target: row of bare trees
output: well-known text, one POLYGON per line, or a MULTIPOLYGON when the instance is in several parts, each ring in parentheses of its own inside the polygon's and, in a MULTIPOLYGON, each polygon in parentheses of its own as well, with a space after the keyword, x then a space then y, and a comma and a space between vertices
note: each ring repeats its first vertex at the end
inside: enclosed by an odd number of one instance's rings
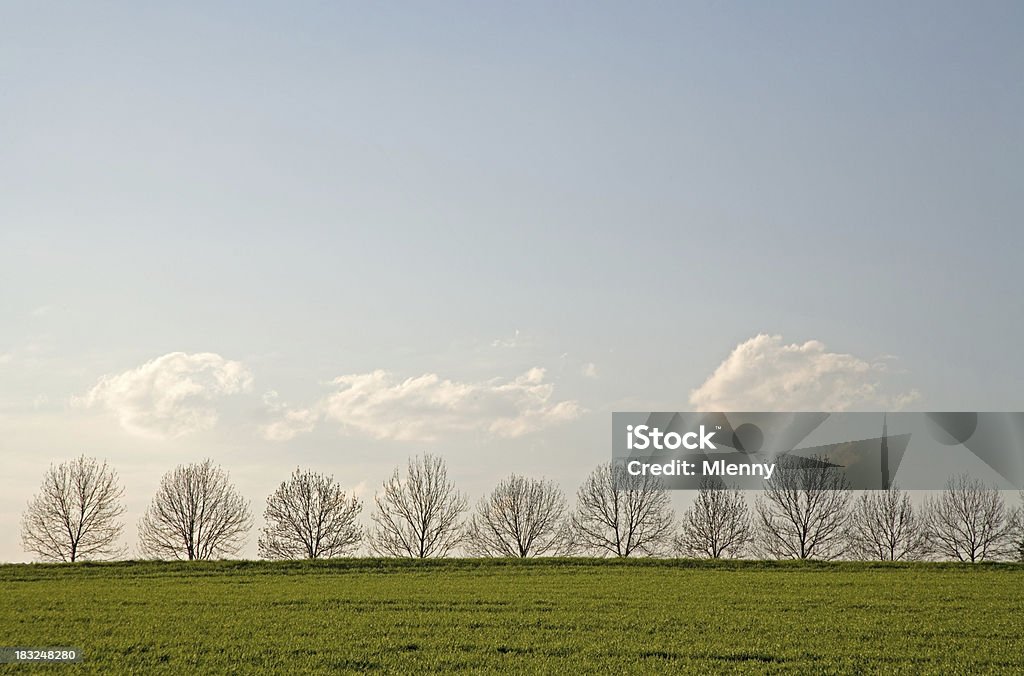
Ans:
POLYGON ((1024 560, 1024 507, 1007 506, 1000 491, 964 474, 951 478, 942 492, 928 496, 920 506, 914 507, 908 493, 896 487, 879 491, 851 492, 841 468, 824 462, 814 466, 800 465, 783 459, 751 510, 742 492, 710 480, 702 485, 693 506, 686 512, 676 544, 676 553, 686 556, 715 558, 748 556, 778 559, 848 559, 898 561, 937 559, 976 562, 991 560, 1024 560))
MULTIPOLYGON (((707 479, 679 522, 675 517, 668 493, 655 477, 628 475, 620 466, 605 464, 594 469, 579 488, 574 509, 555 482, 513 475, 502 481, 467 514, 468 502, 449 478, 444 461, 435 455, 410 458, 403 472, 399 468, 381 485, 368 532, 358 521, 364 505, 329 476, 298 469, 267 498, 258 544, 259 556, 269 559, 326 558, 350 555, 365 544, 373 555, 416 558, 441 557, 458 550, 474 556, 525 557, 552 555, 734 557, 809 559, 851 558, 898 561, 937 558, 970 561, 1024 559, 1024 508, 1007 507, 999 491, 963 475, 950 480, 945 490, 916 508, 904 490, 851 493, 840 468, 826 462, 798 465, 783 458, 752 508, 741 490, 707 479)), ((97 460, 82 457, 50 468, 22 518, 22 546, 43 560, 66 561, 119 558, 127 553, 118 543, 123 532, 122 490, 115 470, 97 460)), ((147 558, 201 560, 237 555, 254 523, 249 504, 237 491, 225 470, 208 461, 178 467, 166 474, 139 523, 139 553, 147 558)))

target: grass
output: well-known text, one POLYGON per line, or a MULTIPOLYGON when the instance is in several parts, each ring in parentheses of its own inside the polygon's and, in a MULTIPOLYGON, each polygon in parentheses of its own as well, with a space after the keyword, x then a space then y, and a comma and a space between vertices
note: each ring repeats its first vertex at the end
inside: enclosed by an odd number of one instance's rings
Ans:
POLYGON ((351 672, 377 669, 397 673, 464 670, 562 673, 715 672, 918 673, 1024 672, 1024 566, 1010 565, 795 563, 567 560, 513 561, 459 560, 414 562, 391 560, 342 560, 323 562, 122 563, 0 566, 0 645, 71 645, 83 649, 82 665, 0 666, 10 671, 63 670, 91 673, 184 673, 351 672))

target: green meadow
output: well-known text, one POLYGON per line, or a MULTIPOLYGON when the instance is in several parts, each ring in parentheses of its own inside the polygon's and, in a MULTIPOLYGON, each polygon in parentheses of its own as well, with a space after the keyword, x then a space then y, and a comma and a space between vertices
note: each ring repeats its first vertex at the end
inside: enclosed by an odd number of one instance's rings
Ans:
POLYGON ((662 560, 462 560, 416 561, 355 559, 317 562, 122 563, 0 566, 0 646, 75 646, 83 651, 81 665, 0 666, 11 672, 62 670, 87 673, 331 673, 376 670, 395 673, 439 671, 574 673, 720 672, 913 673, 1024 672, 1024 565, 701 562, 662 560))

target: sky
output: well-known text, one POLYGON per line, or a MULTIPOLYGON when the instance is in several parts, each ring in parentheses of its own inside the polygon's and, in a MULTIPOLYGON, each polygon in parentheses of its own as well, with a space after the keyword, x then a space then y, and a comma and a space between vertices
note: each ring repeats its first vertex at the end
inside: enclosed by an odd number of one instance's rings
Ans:
MULTIPOLYGON (((1023 410, 1019 258, 1024 242, 1024 5, 1013 3, 663 3, 100 3, 0 2, 0 561, 28 561, 17 537, 19 517, 49 464, 83 454, 108 459, 126 485, 126 545, 163 472, 208 457, 225 466, 259 518, 265 496, 298 465, 329 473, 368 502, 395 465, 416 453, 438 453, 472 503, 512 471, 556 479, 570 496, 591 467, 609 458, 612 410, 1023 410)), ((255 556, 255 534, 243 554, 255 556)))

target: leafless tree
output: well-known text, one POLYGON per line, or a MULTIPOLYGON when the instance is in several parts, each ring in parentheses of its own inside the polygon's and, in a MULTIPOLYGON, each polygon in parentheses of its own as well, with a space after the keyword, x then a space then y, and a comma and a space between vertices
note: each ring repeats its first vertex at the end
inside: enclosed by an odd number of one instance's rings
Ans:
POLYGON ((828 458, 803 459, 796 456, 782 455, 777 458, 775 471, 772 478, 766 483, 763 497, 756 501, 761 553, 774 558, 791 559, 833 559, 843 555, 845 548, 845 522, 851 497, 845 475, 840 467, 830 464, 828 458))
POLYGON ((925 529, 920 515, 912 506, 909 494, 894 486, 887 490, 863 492, 853 503, 848 524, 848 538, 851 555, 862 560, 906 561, 919 559, 923 555, 925 540, 925 529))
POLYGON ((288 480, 284 482, 268 497, 264 515, 266 523, 258 540, 259 555, 266 559, 328 558, 341 556, 355 549, 361 541, 362 531, 357 519, 363 504, 354 496, 349 497, 331 476, 296 469, 288 480))
POLYGON ((606 555, 625 557, 636 554, 659 555, 670 549, 674 523, 674 515, 668 493, 658 478, 644 474, 633 476, 623 466, 606 463, 592 471, 578 491, 576 509, 571 518, 571 531, 574 544, 581 550, 606 555))
POLYGON ((566 501, 562 491, 553 481, 533 479, 512 475, 500 483, 488 497, 481 499, 474 514, 467 527, 466 548, 469 553, 480 556, 523 557, 565 553, 567 549, 563 530, 566 501))
POLYGON ((675 550, 683 556, 698 558, 733 558, 742 556, 752 540, 753 534, 750 512, 743 494, 738 488, 726 486, 722 480, 716 477, 704 477, 701 481, 694 503, 684 514, 680 531, 675 540, 675 550))
POLYGON ((203 462, 180 466, 164 475, 157 493, 139 523, 139 544, 141 552, 145 555, 160 559, 208 560, 236 554, 244 544, 244 539, 252 525, 249 503, 239 494, 231 483, 227 472, 208 459, 203 462))
POLYGON ((1013 556, 1013 514, 1007 510, 1004 500, 996 486, 989 487, 965 474, 961 474, 948 480, 943 493, 928 498, 925 505, 926 534, 929 552, 937 556, 967 562, 977 562, 1013 556))
POLYGON ((427 454, 409 459, 405 476, 401 476, 398 467, 383 485, 381 494, 375 496, 377 509, 372 518, 375 526, 371 541, 371 547, 377 555, 416 558, 443 557, 460 544, 463 534, 460 517, 467 507, 466 500, 448 479, 446 466, 442 458, 427 454))
POLYGON ((119 518, 125 511, 120 501, 124 491, 119 484, 116 472, 105 463, 84 456, 50 467, 44 476, 40 492, 31 499, 22 518, 21 537, 24 549, 35 554, 42 560, 68 562, 117 558, 126 551, 117 544, 124 527, 119 518))
POLYGON ((1020 503, 1014 512, 1013 531, 1013 536, 1015 557, 1017 561, 1024 562, 1024 489, 1020 493, 1020 503))

